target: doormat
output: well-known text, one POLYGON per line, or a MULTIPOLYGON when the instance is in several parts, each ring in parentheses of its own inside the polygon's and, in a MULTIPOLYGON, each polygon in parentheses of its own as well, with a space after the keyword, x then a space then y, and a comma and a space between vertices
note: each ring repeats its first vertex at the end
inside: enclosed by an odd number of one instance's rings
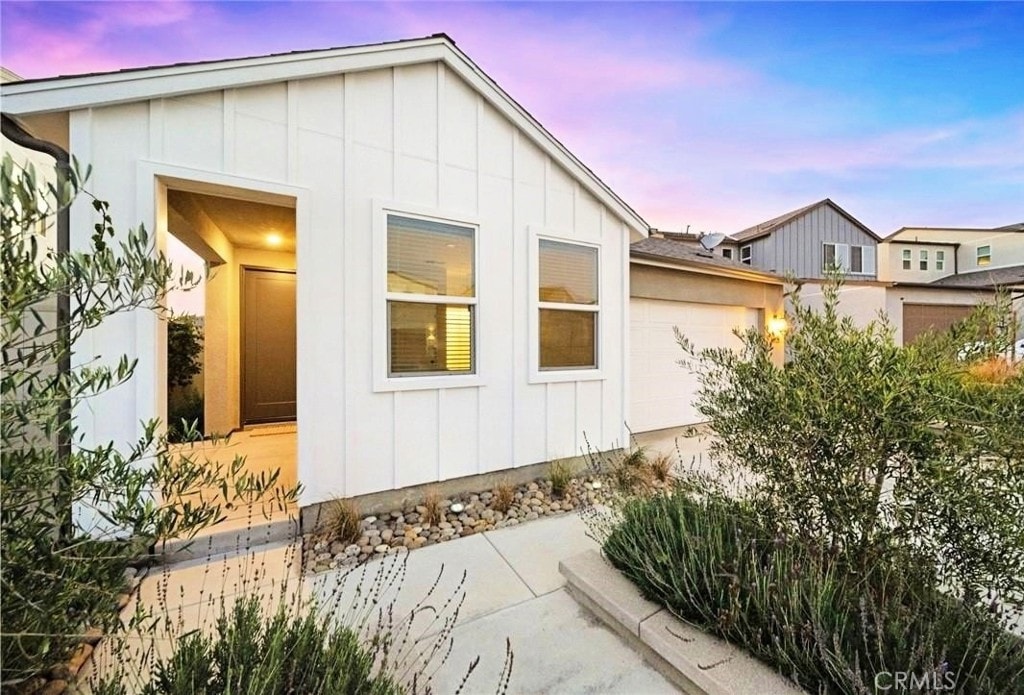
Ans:
POLYGON ((254 426, 245 430, 253 437, 286 434, 292 434, 297 433, 297 425, 294 423, 286 423, 288 424, 272 425, 254 426))

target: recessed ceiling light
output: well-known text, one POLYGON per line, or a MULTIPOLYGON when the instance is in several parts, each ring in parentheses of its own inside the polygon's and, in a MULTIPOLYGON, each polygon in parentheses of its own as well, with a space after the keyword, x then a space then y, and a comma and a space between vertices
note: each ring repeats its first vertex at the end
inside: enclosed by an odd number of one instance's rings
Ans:
POLYGON ((276 247, 282 244, 283 240, 280 234, 274 233, 270 233, 265 236, 265 241, 268 246, 276 247))

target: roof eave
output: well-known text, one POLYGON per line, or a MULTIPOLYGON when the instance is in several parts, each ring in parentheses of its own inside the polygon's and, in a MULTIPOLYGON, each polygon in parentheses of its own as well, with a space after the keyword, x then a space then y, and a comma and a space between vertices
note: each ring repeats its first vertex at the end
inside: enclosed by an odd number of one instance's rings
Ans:
POLYGON ((66 111, 171 97, 194 93, 249 86, 348 72, 442 60, 451 45, 441 36, 401 42, 207 62, 107 73, 11 83, 1 86, 4 112, 16 116, 66 111))
POLYGON ((716 264, 665 256, 657 254, 630 250, 630 262, 657 267, 663 267, 679 269, 689 269, 706 274, 760 282, 782 286, 786 284, 785 278, 773 274, 752 270, 747 270, 740 268, 733 268, 716 264))
POLYGON ((447 37, 442 35, 391 43, 173 66, 17 83, 2 85, 3 111, 15 117, 67 111, 250 86, 421 63, 442 62, 477 89, 491 104, 531 137, 533 141, 575 176, 603 204, 612 210, 629 228, 634 239, 647 238, 650 228, 647 222, 471 60, 447 37))

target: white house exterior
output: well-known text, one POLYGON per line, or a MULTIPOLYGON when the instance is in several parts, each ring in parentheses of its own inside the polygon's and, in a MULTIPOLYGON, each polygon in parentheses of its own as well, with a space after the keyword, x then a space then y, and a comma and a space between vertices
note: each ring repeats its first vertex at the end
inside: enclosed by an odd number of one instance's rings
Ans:
MULTIPOLYGON (((293 329, 295 412, 298 423, 298 478, 304 486, 301 505, 506 469, 579 454, 585 437, 599 450, 623 444, 629 415, 629 243, 647 236, 647 224, 443 36, 397 43, 13 83, 3 87, 3 110, 38 137, 54 141, 94 169, 89 191, 108 202, 119 231, 143 222, 165 249, 169 233, 189 240, 217 268, 207 288, 207 412, 224 428, 246 426, 248 380, 273 372, 242 344, 251 333, 269 346, 293 329), (275 301, 276 282, 292 277, 294 328, 258 317, 283 310, 275 301), (261 211, 282 221, 278 232, 259 222, 261 211)), ((140 420, 166 416, 166 326, 152 312, 119 316, 88 336, 76 359, 126 355, 139 361, 134 381, 96 399, 75 414, 87 440, 129 442, 139 433, 140 420)), ((95 220, 83 201, 72 210, 71 247, 83 247, 95 220)))

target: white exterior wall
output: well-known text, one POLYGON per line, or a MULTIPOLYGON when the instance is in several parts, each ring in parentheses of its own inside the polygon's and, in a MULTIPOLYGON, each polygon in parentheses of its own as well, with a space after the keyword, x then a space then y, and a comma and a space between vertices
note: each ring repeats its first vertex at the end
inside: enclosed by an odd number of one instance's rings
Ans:
MULTIPOLYGON (((624 441, 627 406, 628 229, 625 223, 602 205, 521 131, 441 63, 428 63, 71 112, 71 152, 95 167, 91 191, 109 201, 118 230, 144 219, 151 229, 162 217, 153 174, 253 189, 297 200, 299 478, 305 487, 302 504, 525 465, 580 453, 584 432, 595 448, 609 448, 624 441), (375 300, 373 253, 376 206, 381 203, 478 224, 477 386, 385 391, 375 389, 372 326, 386 308, 375 300), (600 378, 530 383, 530 313, 537 310, 531 288, 529 261, 536 232, 600 245, 601 270, 600 378)), ((80 361, 101 350, 112 359, 111 347, 140 359, 136 380, 91 404, 92 414, 83 412, 83 429, 101 440, 127 441, 137 433, 139 419, 164 415, 162 327, 145 312, 112 320, 93 335, 80 361)), ((73 211, 73 244, 81 245, 91 232, 92 212, 80 204, 73 211)), ((161 245, 166 234, 166 223, 157 227, 161 245)))

